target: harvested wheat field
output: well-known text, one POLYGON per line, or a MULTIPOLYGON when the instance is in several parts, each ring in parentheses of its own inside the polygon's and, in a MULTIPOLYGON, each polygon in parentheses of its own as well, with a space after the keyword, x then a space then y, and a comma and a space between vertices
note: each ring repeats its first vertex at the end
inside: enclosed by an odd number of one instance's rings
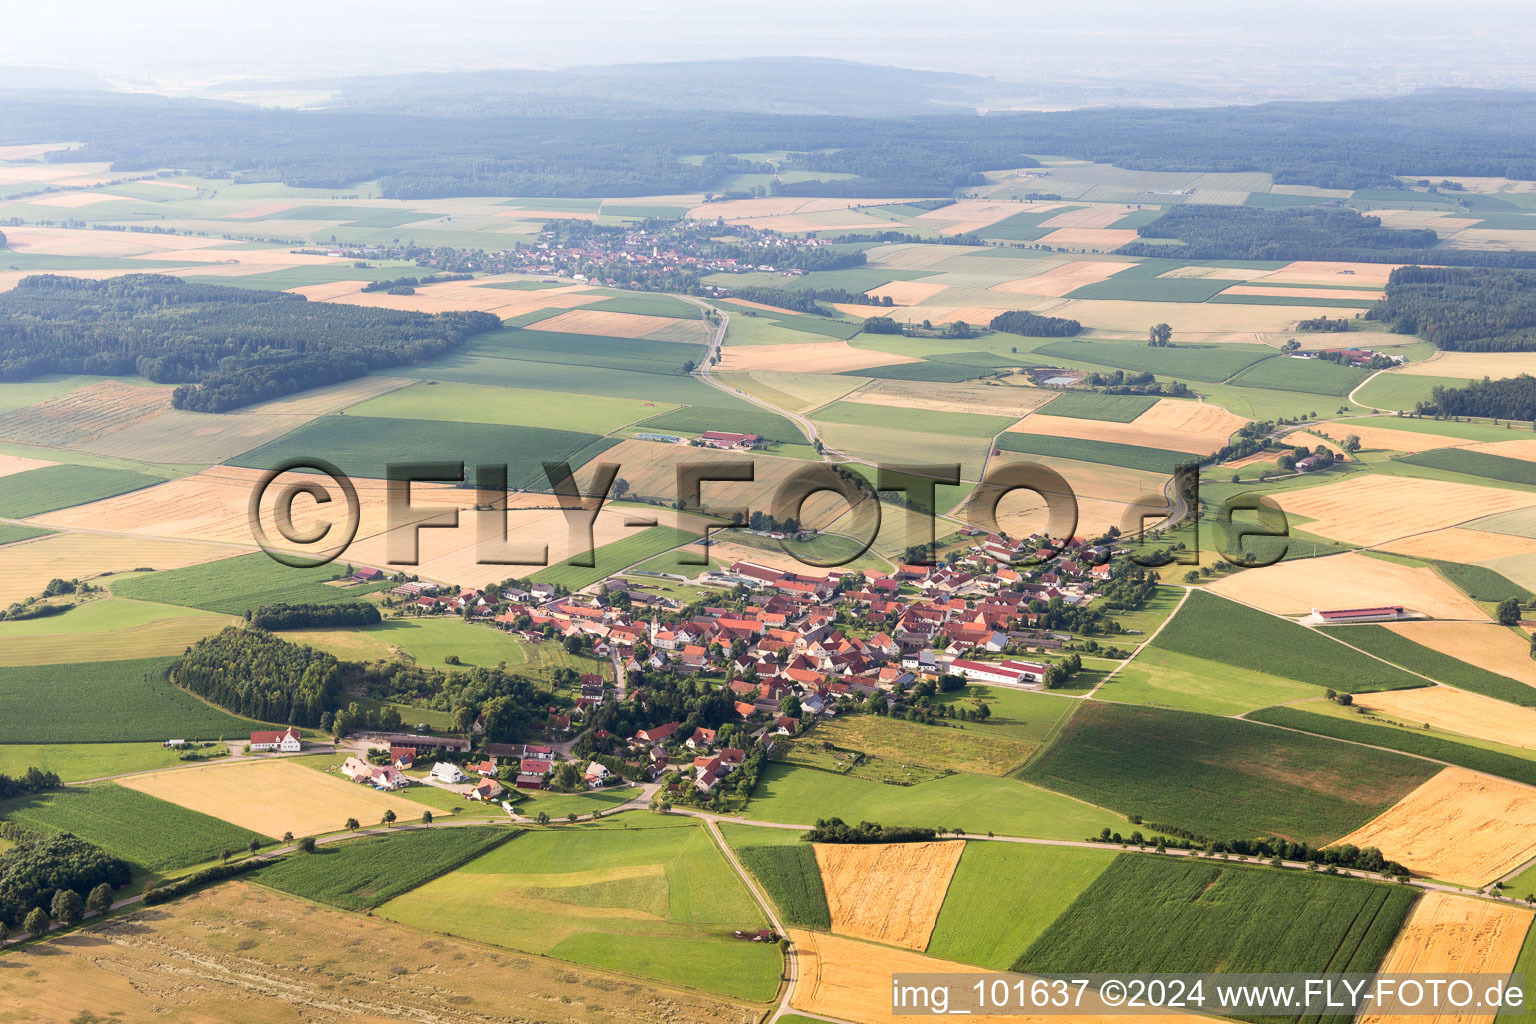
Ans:
POLYGON ((942 235, 958 235, 980 230, 1020 213, 1048 210, 1059 204, 1043 205, 1027 205, 1016 202, 991 200, 963 200, 922 214, 912 219, 915 225, 937 228, 942 235))
POLYGON ((866 291, 867 295, 884 298, 889 297, 893 303, 905 306, 923 303, 946 288, 945 284, 926 283, 922 281, 892 281, 866 291))
POLYGON ((777 197, 766 197, 751 199, 729 200, 706 203, 690 209, 685 216, 691 219, 713 220, 718 218, 729 221, 838 211, 866 206, 893 205, 913 201, 909 199, 885 199, 874 201, 862 199, 777 197))
POLYGON ((1383 297, 1383 292, 1378 289, 1363 288, 1359 290, 1344 290, 1336 288, 1289 286, 1264 287, 1240 284, 1229 287, 1222 292, 1222 296, 1239 295, 1252 297, 1256 300, 1268 298, 1353 299, 1373 302, 1383 297))
POLYGON ((1373 426, 1357 421, 1322 423, 1312 428, 1312 432, 1326 435, 1332 444, 1338 444, 1351 435, 1358 436, 1362 448, 1412 453, 1469 444, 1465 439, 1449 436, 1395 429, 1387 426, 1373 426))
POLYGON ((833 303, 834 308, 841 312, 860 317, 885 316, 902 323, 921 323, 924 319, 936 324, 944 324, 962 321, 972 325, 985 325, 998 315, 1010 309, 1020 308, 1020 302, 1010 303, 1000 295, 998 304, 989 306, 921 305, 902 307, 883 307, 855 304, 833 303))
POLYGON ((723 349, 719 370, 725 372, 764 370, 815 373, 838 373, 843 371, 921 361, 915 358, 853 347, 843 340, 776 345, 729 346, 723 349))
POLYGON ((1226 444, 1230 435, 1248 421, 1215 404, 1161 398, 1157 403, 1132 421, 1126 423, 1063 416, 1031 415, 1009 428, 1010 432, 1079 438, 1138 446, 1202 453, 1215 451, 1226 444))
POLYGON ((393 810, 402 822, 418 819, 426 806, 317 771, 287 759, 275 758, 239 761, 149 772, 121 777, 118 784, 226 821, 261 835, 279 837, 289 832, 302 836, 342 830, 348 817, 367 825, 377 824, 386 810, 393 810))
POLYGON ((928 270, 945 263, 977 253, 990 251, 988 246, 943 246, 928 244, 896 244, 877 247, 868 253, 868 265, 905 270, 928 270))
POLYGON ((1105 280, 1120 272, 1138 266, 1134 261, 1078 260, 1061 264, 1034 276, 1012 280, 993 286, 991 290, 996 292, 1037 296, 1061 297, 1078 288, 1105 280))
POLYGON ((1528 461, 1536 461, 1536 439, 1529 439, 1469 444, 1465 445, 1466 450, 1475 452, 1528 461))
POLYGON ((578 973, 558 962, 464 942, 325 907, 234 880, 158 907, 140 909, 7 954, 5 992, 8 1018, 18 1021, 145 1021, 170 1018, 185 1024, 221 1024, 262 1021, 274 1024, 386 1024, 410 1019, 445 1024, 484 1024, 501 1021, 542 1021, 564 1024, 754 1024, 763 1009, 691 992, 667 989, 585 967, 578 973))
POLYGON ((1463 527, 1455 527, 1392 541, 1382 546, 1386 551, 1417 557, 1463 563, 1476 563, 1504 557, 1536 554, 1536 539, 1489 532, 1463 527))
POLYGON ((1440 351, 1427 359, 1415 360, 1389 372, 1397 374, 1438 376, 1451 378, 1480 379, 1485 376, 1496 379, 1536 373, 1536 352, 1474 352, 1440 351))
POLYGON ((53 462, 19 456, 0 454, 0 477, 11 475, 57 464, 53 462))
POLYGON ((1075 227, 1061 227, 1040 238, 1037 244, 1049 246, 1070 246, 1112 250, 1136 240, 1139 234, 1132 229, 1093 228, 1075 227))
POLYGON ((169 410, 173 388, 136 386, 109 380, 86 386, 0 416, 0 439, 46 447, 67 447, 96 439, 169 410))
MULTIPOLYGON (((96 256, 131 256, 169 251, 227 247, 238 243, 225 239, 104 230, 87 230, 33 227, 7 227, 6 232, 8 247, 19 252, 34 254, 96 256)), ((110 276, 120 276, 124 271, 114 269, 110 276)))
MULTIPOLYGON (((915 1018, 892 1013, 892 974, 995 974, 986 969, 834 935, 789 929, 799 968, 798 982, 791 1000, 793 1009, 863 1024, 906 1024, 915 1018)), ((1067 1024, 1124 1024, 1126 1017, 1093 1012, 1086 1006, 1094 997, 1091 991, 1084 994, 1085 1012, 1053 1016, 967 1014, 968 1019, 986 1024, 1067 1024)), ((1209 1024, 1218 1017, 1169 1014, 1137 1015, 1136 1020, 1151 1024, 1209 1024)))
POLYGON ((1331 438, 1305 430, 1292 432, 1280 440, 1293 447, 1305 447, 1310 450, 1314 450, 1319 446, 1329 449, 1340 461, 1348 461, 1349 457, 1343 452, 1341 443, 1331 438))
MULTIPOLYGON (((1532 910, 1431 890, 1418 900, 1378 970, 1382 974, 1416 974, 1441 975, 1467 973, 1507 974, 1513 971, 1533 917, 1532 910)), ((1496 1014, 1395 1015, 1389 1014, 1362 1014, 1356 1020, 1362 1024, 1491 1024, 1496 1014)))
POLYGON ((1516 706, 1482 695, 1441 685, 1376 693, 1356 694, 1355 703, 1413 726, 1424 724, 1461 735, 1536 750, 1536 710, 1516 706))
POLYGON ((1337 843, 1379 848, 1387 858, 1402 863, 1417 875, 1480 887, 1536 857, 1536 789, 1458 767, 1446 767, 1371 822, 1342 838, 1337 843))
MULTIPOLYGON (((536 330, 631 339, 651 336, 655 333, 680 326, 694 326, 697 322, 673 318, 608 311, 575 309, 527 326, 536 330)), ((690 339, 696 344, 703 343, 705 336, 702 329, 697 329, 695 338, 690 339)))
POLYGON ((25 201, 30 205, 69 209, 81 208, 104 202, 123 201, 127 197, 97 192, 79 191, 51 195, 42 197, 32 197, 25 201))
POLYGON ((1454 526, 1480 516, 1536 506, 1536 494, 1427 479, 1358 474, 1339 482, 1274 494, 1275 499, 1285 511, 1314 520, 1306 525, 1307 532, 1348 543, 1375 546, 1403 537, 1454 526))
MULTIPOLYGON (((1170 324, 1176 335, 1199 335, 1238 332, 1284 332, 1298 320, 1326 315, 1336 317, 1340 310, 1333 307, 1311 307, 1232 303, 1161 302, 1156 304, 1156 319, 1170 324)), ((1127 332, 1145 338, 1149 310, 1147 302, 1127 300, 1093 299, 1072 299, 1051 311, 1051 315, 1076 319, 1091 329, 1127 332)))
POLYGON ((1478 667, 1536 687, 1536 661, 1529 657, 1529 642, 1516 630, 1491 623, 1451 622, 1403 622, 1384 624, 1386 628, 1416 643, 1478 667))
POLYGON ((411 295, 390 295, 386 292, 363 292, 364 281, 344 281, 289 289, 292 293, 304 295, 310 300, 433 313, 460 310, 480 310, 506 318, 547 308, 567 309, 602 300, 605 296, 581 285, 530 291, 518 291, 486 287, 493 279, 488 278, 470 282, 448 282, 420 287, 411 295))
POLYGON ((1132 206, 1112 204, 1108 205, 1100 204, 1073 210, 1068 210, 1042 222, 1039 226, 1047 228, 1081 228, 1098 229, 1107 228, 1126 216, 1132 210, 1132 206))
POLYGON ((1313 261, 1295 261, 1264 277, 1266 281, 1277 283, 1285 282, 1301 285, 1318 285, 1327 284, 1360 287, 1384 287, 1391 273, 1399 265, 1379 263, 1313 261))
POLYGON ((0 606, 39 594, 50 580, 56 578, 88 579, 104 573, 127 572, 138 568, 173 569, 239 554, 251 549, 164 539, 151 539, 108 533, 79 532, 46 536, 6 545, 0 563, 0 606))
POLYGON ((1435 618, 1487 622, 1489 617, 1482 608, 1429 567, 1412 567, 1353 551, 1324 557, 1291 560, 1222 577, 1207 586, 1210 591, 1278 615, 1303 615, 1315 608, 1351 608, 1401 604, 1411 611, 1435 618))
POLYGON ((308 423, 313 415, 257 415, 246 410, 214 414, 172 409, 74 446, 82 451, 98 455, 159 463, 193 465, 220 463, 272 441, 308 423))
POLYGON ((858 403, 976 414, 1022 416, 1038 408, 1054 397, 1054 392, 1033 388, 998 386, 969 382, 953 383, 889 380, 874 380, 842 399, 858 403))
POLYGON ((831 928, 835 932, 920 951, 926 948, 953 873, 965 846, 964 842, 944 842, 876 844, 817 844, 814 849, 831 916, 831 928))
POLYGON ((42 155, 46 153, 68 149, 69 145, 65 143, 37 143, 0 146, 0 162, 25 161, 42 155))

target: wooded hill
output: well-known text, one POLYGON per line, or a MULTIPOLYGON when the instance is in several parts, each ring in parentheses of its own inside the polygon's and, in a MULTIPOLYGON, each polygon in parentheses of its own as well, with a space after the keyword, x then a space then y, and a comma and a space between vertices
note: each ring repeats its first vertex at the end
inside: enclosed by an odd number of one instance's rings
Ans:
POLYGON ((1370 319, 1386 322, 1394 332, 1420 335, 1444 350, 1503 352, 1536 350, 1536 270, 1400 267, 1390 274, 1383 299, 1365 315, 1370 319))

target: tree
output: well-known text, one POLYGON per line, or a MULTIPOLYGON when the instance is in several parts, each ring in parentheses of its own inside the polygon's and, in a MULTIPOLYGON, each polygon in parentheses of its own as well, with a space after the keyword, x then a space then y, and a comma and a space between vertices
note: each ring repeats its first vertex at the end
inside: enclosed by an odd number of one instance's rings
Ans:
POLYGON ((577 822, 579 818, 579 813, 572 811, 567 816, 568 821, 573 824, 577 822))
POLYGON ((255 854, 261 847, 261 842, 259 838, 253 835, 248 842, 247 847, 248 853, 255 854))
POLYGON ((386 809, 382 817, 381 821, 388 829, 397 819, 396 813, 391 809, 386 809))
POLYGON ((316 841, 314 837, 310 836, 306 836, 298 842, 298 848, 302 853, 311 854, 316 851, 316 841))
POLYGON ((421 822, 428 825, 432 824, 434 820, 433 813, 429 810, 423 812, 421 818, 421 822))
POLYGON ((112 902, 112 890, 109 884, 101 883, 90 891, 85 902, 86 909, 95 914, 103 914, 109 910, 112 902))
POLYGON ((60 889, 55 892, 51 906, 51 916, 56 920, 66 925, 73 925, 78 923, 84 915, 84 903, 79 893, 72 889, 60 889))
POLYGON ((228 849, 224 849, 220 851, 219 858, 222 863, 227 862, 232 855, 232 851, 228 849))
POLYGON ((285 843, 292 843, 294 839, 294 834, 290 831, 285 831, 281 840, 285 843))
POLYGON ((35 938, 39 938, 48 932, 50 925, 49 915, 41 907, 35 907, 25 917, 23 925, 28 934, 35 938))
POLYGON ((1355 434, 1350 434, 1343 440, 1343 448, 1345 452, 1353 454, 1359 451, 1361 447, 1361 442, 1359 436, 1355 434))
POLYGON ((566 761, 556 765, 550 777, 550 788, 567 792, 573 791, 582 786, 583 782, 581 773, 574 762, 566 761))
POLYGON ((536 823, 542 826, 548 825, 551 819, 547 812, 539 811, 535 818, 536 823))
POLYGON ((1519 602, 1514 598, 1506 598, 1496 606, 1496 618, 1499 624, 1505 626, 1512 626, 1518 624, 1520 620, 1520 613, 1519 602))
POLYGON ((360 825, 358 821, 355 817, 350 817, 346 820, 344 828, 349 831, 355 831, 359 829, 360 825))
POLYGON ((1149 328, 1149 347, 1167 347, 1171 342, 1172 329, 1168 323, 1160 323, 1149 328))

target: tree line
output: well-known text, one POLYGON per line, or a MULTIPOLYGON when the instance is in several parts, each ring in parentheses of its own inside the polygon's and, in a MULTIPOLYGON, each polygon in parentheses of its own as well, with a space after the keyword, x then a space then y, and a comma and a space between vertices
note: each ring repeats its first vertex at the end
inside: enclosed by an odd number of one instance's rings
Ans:
POLYGON ((326 604, 296 604, 277 603, 260 607, 248 614, 248 621, 258 629, 269 631, 324 628, 361 627, 379 624, 383 620, 377 605, 368 602, 338 602, 326 604))
POLYGON ((1425 416, 1446 417, 1471 416, 1530 421, 1536 426, 1536 379, 1528 374, 1510 378, 1474 381, 1460 387, 1432 386, 1430 400, 1417 403, 1416 412, 1425 416))
POLYGON ((876 822, 862 821, 855 825, 849 825, 838 817, 824 819, 818 818, 814 827, 801 834, 801 840, 814 843, 859 844, 929 842, 936 838, 938 830, 931 828, 904 826, 886 826, 876 822))
POLYGON ((372 370, 435 358, 462 344, 470 336, 501 327, 498 318, 478 311, 429 314, 310 302, 289 293, 190 283, 167 275, 137 274, 95 281, 45 274, 23 278, 12 291, 0 294, 0 381, 20 381, 48 373, 139 374, 158 383, 181 383, 172 396, 174 406, 195 411, 218 412, 366 374, 372 370))

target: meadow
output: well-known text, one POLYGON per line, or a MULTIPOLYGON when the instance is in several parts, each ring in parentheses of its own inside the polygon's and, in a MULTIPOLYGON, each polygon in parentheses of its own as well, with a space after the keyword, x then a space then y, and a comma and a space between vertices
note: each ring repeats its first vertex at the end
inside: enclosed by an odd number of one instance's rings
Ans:
POLYGON ((26 518, 63 508, 84 504, 165 482, 163 478, 121 469, 59 463, 0 478, 0 518, 26 518))
POLYGON ((615 431, 673 407, 639 399, 622 399, 563 392, 452 383, 420 382, 346 408, 345 415, 394 419, 451 421, 539 427, 599 434, 615 431))
POLYGON ((389 587, 389 583, 341 587, 325 585, 342 570, 340 562, 314 568, 294 568, 278 563, 264 553, 260 552, 159 572, 125 574, 114 579, 109 586, 115 596, 202 609, 228 615, 243 616, 246 611, 274 603, 330 603, 356 600, 367 594, 389 587))
MULTIPOLYGON (((72 832, 150 872, 167 872, 216 859, 224 851, 243 853, 253 833, 221 820, 108 782, 60 790, 15 800, 0 806, 0 816, 27 828, 48 833, 72 832)), ((269 837, 259 837, 268 845, 276 841, 269 837)))
POLYGON ((945 770, 1001 777, 1022 764, 1038 746, 1017 742, 997 734, 987 735, 941 725, 920 724, 873 714, 849 714, 817 724, 811 738, 833 743, 840 748, 859 751, 891 761, 916 763, 945 770))
POLYGON ((972 683, 953 691, 936 693, 930 699, 934 705, 951 705, 972 710, 987 706, 990 716, 983 721, 946 720, 948 727, 982 737, 993 737, 1028 748, 1032 752, 1049 739, 1064 720, 1077 710, 1078 702, 1056 694, 972 683))
POLYGON ((1402 456, 1397 461, 1405 464, 1428 467, 1480 478, 1536 487, 1536 462, 1459 449, 1430 450, 1402 456))
POLYGON ((422 928, 743 999, 766 1002, 777 989, 782 962, 776 946, 732 940, 730 930, 763 927, 762 915, 703 827, 691 819, 656 817, 635 823, 610 821, 529 832, 378 908, 378 915, 422 928))
POLYGON ((889 825, 959 828, 971 833, 993 831, 1003 834, 1077 840, 1096 834, 1105 826, 1125 832, 1125 821, 1120 815, 1065 796, 1013 780, 958 774, 906 786, 841 776, 814 769, 770 764, 761 776, 747 813, 762 820, 810 825, 818 818, 836 816, 848 821, 870 820, 889 825))
POLYGON ((953 875, 926 950, 928 955, 1003 971, 1011 970, 1025 950, 1117 859, 1115 852, 970 840, 953 875))
POLYGON ((1336 839, 1374 817, 1431 775, 1438 766, 1404 756, 1283 731, 1230 718, 1091 701, 1075 714, 1051 745, 1022 773, 1026 781, 1146 819, 1148 832, 1170 825, 1215 839, 1270 834, 1316 844, 1336 839))
POLYGON ((1269 707, 1246 714, 1249 720, 1275 725, 1371 746, 1388 748, 1536 786, 1536 759, 1503 753, 1414 728, 1375 724, 1365 716, 1346 718, 1293 707, 1269 707))
POLYGON ((40 666, 0 667, 0 743, 56 743, 158 741, 172 738, 201 739, 245 735, 254 723, 223 711, 179 689, 166 680, 166 670, 174 658, 164 657, 85 664, 59 664, 40 666))
POLYGON ((1099 694, 1108 700, 1217 715, 1233 715, 1279 703, 1318 696, 1320 691, 1313 685, 1151 646, 1141 651, 1106 684, 1099 694))
POLYGON ((472 826, 403 831, 393 835, 364 838, 317 848, 314 853, 291 855, 247 877, 257 882, 300 897, 359 912, 372 909, 476 857, 513 837, 517 831, 506 827, 472 826))
MULTIPOLYGON (((1434 680, 1497 699, 1528 707, 1536 707, 1536 688, 1467 663, 1424 646, 1378 624, 1361 624, 1348 626, 1323 627, 1323 631, 1346 643, 1434 680)), ((1427 685, 1427 680, 1419 679, 1416 685, 1427 685)))
POLYGON ((468 467, 480 465, 507 465, 509 486, 547 489, 548 481, 541 463, 568 461, 576 468, 614 443, 589 433, 529 426, 339 415, 320 417, 273 442, 241 455, 230 464, 265 470, 290 460, 311 457, 320 452, 349 476, 384 479, 391 463, 461 461, 468 467), (390 443, 382 446, 381 438, 388 438, 390 443))
POLYGON ((99 742, 74 744, 56 743, 0 743, 0 772, 14 776, 23 774, 29 766, 57 773, 64 782, 74 782, 133 772, 175 766, 179 761, 179 752, 163 747, 161 742, 120 743, 99 742))
POLYGON ((1211 863, 1190 858, 1164 858, 1128 854, 1119 856, 1014 964, 1014 971, 1222 972, 1371 972, 1380 964, 1418 893, 1403 887, 1309 873, 1211 863))
MULTIPOLYGON (((1226 380, 1245 368, 1272 354, 1266 347, 1248 345, 1224 347, 1175 344, 1171 346, 1154 348, 1141 343, 1118 343, 1103 341, 1055 341, 1035 349, 1038 356, 1056 357, 1138 372, 1151 372, 1159 375, 1212 383, 1226 380)), ((1148 320, 1155 320, 1155 313, 1149 309, 1148 320)))
POLYGON ((1193 591, 1181 609, 1152 642, 1153 647, 1285 678, 1353 692, 1421 686, 1424 680, 1341 645, 1322 634, 1279 617, 1207 593, 1193 591))
POLYGON ((1115 395, 1086 392, 1069 391, 1061 394, 1036 411, 1040 415, 1099 420, 1124 423, 1132 421, 1156 404, 1157 399, 1149 396, 1115 395))
POLYGON ((997 448, 1007 451, 1095 463, 1170 475, 1181 465, 1197 462, 1201 458, 1198 454, 1079 438, 1015 432, 1006 432, 998 436, 995 443, 997 448))
POLYGON ((87 601, 67 612, 42 618, 0 622, 0 666, 56 664, 123 660, 181 653, 186 646, 232 623, 229 616, 198 612, 189 608, 115 599, 87 601))
POLYGON ((579 555, 539 570, 530 577, 533 581, 563 585, 574 592, 631 566, 641 563, 697 539, 696 533, 671 527, 655 526, 597 548, 592 554, 593 567, 573 564, 579 555))
POLYGON ((488 623, 471 623, 455 616, 424 616, 388 619, 356 632, 376 642, 381 646, 375 657, 390 658, 396 648, 425 668, 456 671, 479 667, 492 668, 504 662, 511 666, 521 666, 528 661, 527 642, 488 623), (446 659, 451 656, 458 659, 458 664, 448 664, 446 659))

